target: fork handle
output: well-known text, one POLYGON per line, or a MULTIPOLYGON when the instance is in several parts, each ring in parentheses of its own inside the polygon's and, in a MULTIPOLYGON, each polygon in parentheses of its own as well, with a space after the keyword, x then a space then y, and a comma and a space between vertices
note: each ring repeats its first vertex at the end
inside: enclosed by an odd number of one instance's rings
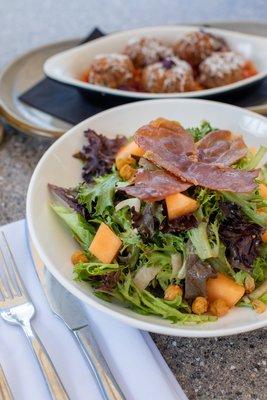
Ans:
POLYGON ((22 324, 22 327, 28 339, 32 349, 38 361, 50 393, 53 400, 70 400, 63 385, 48 354, 36 332, 33 329, 30 323, 26 324, 22 324))
POLYGON ((5 376, 4 372, 0 365, 0 399, 5 400, 12 400, 13 398, 11 391, 5 376))
POLYGON ((106 361, 96 341, 89 328, 86 326, 74 331, 73 332, 78 342, 83 353, 93 372, 97 381, 102 394, 103 400, 126 400, 126 399, 116 381, 110 370, 106 361))

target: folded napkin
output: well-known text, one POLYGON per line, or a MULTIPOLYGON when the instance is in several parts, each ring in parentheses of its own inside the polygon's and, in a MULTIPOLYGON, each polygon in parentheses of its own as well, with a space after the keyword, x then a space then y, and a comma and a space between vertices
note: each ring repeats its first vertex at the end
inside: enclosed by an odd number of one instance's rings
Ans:
MULTIPOLYGON (((127 400, 188 400, 148 333, 137 330, 121 323, 94 309, 87 307, 88 316, 94 325, 96 337, 113 373, 122 389, 127 400)), ((54 316, 49 307, 35 272, 27 245, 25 233, 25 221, 23 220, 0 228, 5 232, 24 282, 36 307, 36 315, 33 320, 32 324, 42 340, 66 388, 71 400, 102 400, 97 385, 71 334, 62 322, 54 316)), ((0 360, 16 400, 49 400, 50 398, 40 371, 21 329, 7 324, 0 319, 0 360)))

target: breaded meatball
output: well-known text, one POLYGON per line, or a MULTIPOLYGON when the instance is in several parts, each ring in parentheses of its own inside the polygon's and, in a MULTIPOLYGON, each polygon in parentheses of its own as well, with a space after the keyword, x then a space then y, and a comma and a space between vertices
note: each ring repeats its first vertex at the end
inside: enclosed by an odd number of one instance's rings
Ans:
POLYGON ((243 69, 246 62, 244 58, 240 55, 233 52, 222 52, 220 53, 215 53, 213 54, 202 62, 199 67, 199 80, 201 84, 207 88, 217 87, 229 84, 244 79, 243 69))
POLYGON ((187 34, 181 39, 174 43, 173 48, 174 54, 180 58, 186 61, 194 68, 198 67, 200 63, 214 52, 227 51, 229 48, 224 39, 203 31, 196 31, 187 34))
POLYGON ((166 93, 183 92, 196 90, 196 87, 191 66, 186 62, 175 57, 171 57, 162 61, 151 65, 144 68, 142 76, 142 82, 144 90, 148 92, 157 93, 166 93))
POLYGON ((127 87, 132 81, 134 72, 134 68, 132 62, 127 55, 120 54, 114 53, 109 54, 102 54, 95 56, 91 64, 88 76, 88 82, 90 83, 108 87, 113 88, 127 87))
POLYGON ((159 61, 164 59, 169 56, 173 55, 173 52, 171 48, 164 45, 158 40, 154 38, 132 38, 125 47, 124 52, 132 61, 136 68, 141 68, 159 61))

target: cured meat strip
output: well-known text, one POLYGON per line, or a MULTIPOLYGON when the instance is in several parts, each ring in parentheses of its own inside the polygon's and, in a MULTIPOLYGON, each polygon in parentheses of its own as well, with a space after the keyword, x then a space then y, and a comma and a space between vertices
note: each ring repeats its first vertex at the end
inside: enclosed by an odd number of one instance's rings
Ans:
POLYGON ((176 156, 176 160, 170 160, 170 157, 165 158, 165 154, 161 151, 161 156, 151 152, 147 152, 148 159, 177 176, 193 184, 209 188, 209 189, 230 191, 238 193, 244 193, 253 191, 257 186, 254 181, 256 177, 258 177, 260 170, 247 171, 235 169, 228 167, 221 167, 217 165, 191 161, 187 156, 176 156))
POLYGON ((242 158, 247 154, 247 147, 244 142, 241 136, 233 136, 230 131, 221 130, 217 130, 209 133, 202 139, 196 144, 198 151, 198 160, 202 162, 210 163, 214 163, 226 166, 230 166, 242 158))
POLYGON ((165 171, 157 169, 159 170, 146 170, 138 171, 135 178, 135 185, 126 187, 124 190, 127 194, 148 201, 158 201, 163 199, 172 194, 185 191, 187 189, 191 186, 191 184, 183 181, 165 171))
POLYGON ((136 142, 146 151, 159 151, 161 146, 165 148, 169 151, 174 155, 178 155, 182 154, 186 155, 191 156, 196 159, 196 149, 195 144, 193 138, 182 126, 177 123, 160 118, 156 120, 149 123, 149 124, 139 128, 136 134, 136 142))
POLYGON ((179 131, 173 131, 163 128, 158 128, 150 124, 139 128, 135 135, 135 140, 138 145, 146 151, 145 157, 160 167, 165 169, 185 181, 201 186, 216 190, 221 190, 237 192, 250 192, 256 188, 255 178, 259 175, 259 170, 249 171, 234 169, 226 166, 222 166, 210 163, 198 162, 194 153, 194 143, 191 142, 189 133, 181 127, 179 131))

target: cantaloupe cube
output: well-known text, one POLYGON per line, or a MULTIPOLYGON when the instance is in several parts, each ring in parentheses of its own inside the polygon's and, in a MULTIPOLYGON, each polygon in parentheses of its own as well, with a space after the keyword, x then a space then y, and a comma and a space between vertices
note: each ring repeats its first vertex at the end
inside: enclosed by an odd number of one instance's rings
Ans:
POLYGON ((90 253, 94 255, 98 259, 102 262, 107 264, 111 263, 116 256, 122 244, 122 242, 119 238, 105 223, 101 223, 91 244, 89 248, 90 253))
POLYGON ((143 156, 144 152, 134 141, 132 141, 125 146, 120 149, 116 156, 116 160, 118 158, 122 159, 126 158, 131 155, 137 156, 139 157, 143 156))
POLYGON ((259 192, 262 197, 267 200, 267 186, 264 184, 260 183, 259 186, 259 192))
POLYGON ((257 153, 258 149, 255 147, 250 147, 249 149, 252 154, 255 155, 257 153))
POLYGON ((210 302, 219 299, 223 299, 231 308, 241 299, 245 292, 245 288, 237 283, 231 278, 221 273, 218 273, 217 277, 213 278, 209 278, 206 285, 207 297, 210 302))
POLYGON ((267 230, 265 230, 265 231, 261 236, 263 242, 266 243, 267 243, 267 230))
POLYGON ((198 205, 197 201, 181 193, 177 193, 166 197, 165 200, 167 208, 168 216, 169 220, 194 212, 198 207, 198 205))

